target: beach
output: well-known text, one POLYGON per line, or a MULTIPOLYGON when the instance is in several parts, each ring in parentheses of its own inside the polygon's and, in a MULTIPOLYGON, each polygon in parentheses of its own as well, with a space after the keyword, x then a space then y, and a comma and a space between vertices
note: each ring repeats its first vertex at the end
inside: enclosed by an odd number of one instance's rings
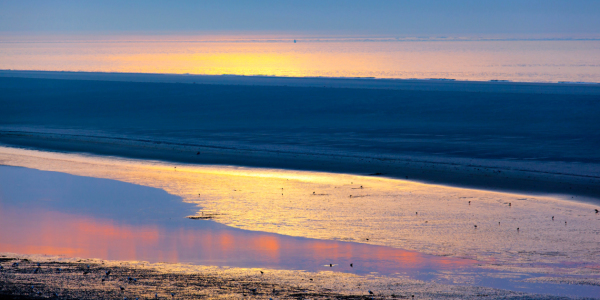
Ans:
POLYGON ((115 1, 0 1, 0 300, 87 299, 272 299, 600 299, 600 1, 578 0, 519 1, 428 0, 424 1, 294 0, 115 1))
MULTIPOLYGON (((561 296, 593 296, 600 284, 598 263, 600 187, 600 158, 597 151, 600 86, 591 85, 489 82, 404 81, 364 79, 185 77, 185 83, 171 83, 181 77, 138 75, 68 73, 3 71, 0 75, 0 105, 0 165, 128 183, 163 191, 192 207, 176 217, 209 218, 187 222, 216 222, 239 230, 387 248, 376 261, 391 257, 392 248, 425 255, 424 262, 447 257, 452 268, 431 267, 431 280, 416 278, 418 272, 407 270, 401 278, 394 274, 394 262, 387 275, 384 266, 373 269, 377 274, 353 274, 343 259, 346 271, 307 267, 275 265, 268 271, 279 275, 266 279, 251 277, 258 291, 276 283, 282 298, 337 298, 370 296, 365 290, 378 290, 375 296, 437 298, 505 297, 530 298, 561 296), (301 283, 305 277, 322 276, 327 283, 317 287, 301 283), (340 288, 340 275, 355 284, 375 284, 367 288, 340 288)), ((200 266, 171 259, 168 264, 181 264, 202 274, 244 282, 249 271, 241 266, 200 266)), ((6 243, 0 251, 6 256, 5 269, 10 269, 8 258, 40 260, 35 254, 60 255, 54 244, 45 253, 6 243)), ((142 272, 139 265, 121 267, 116 264, 137 259, 97 254, 94 266, 98 280, 102 263, 115 265, 115 273, 142 272)), ((222 297, 272 297, 267 292, 254 293, 229 285, 222 297)), ((12 270, 10 284, 24 296, 26 287, 12 270)), ((66 270, 79 270, 85 264, 64 256, 66 270)), ((147 256, 148 266, 164 261, 155 256, 147 256)), ((185 297, 198 296, 173 283, 185 297)), ((94 293, 108 292, 91 284, 94 293)), ((163 297, 168 298, 167 288, 159 287, 163 297)), ((179 266, 166 272, 179 275, 179 266)), ((221 297, 212 289, 207 297, 221 297)), ((182 275, 182 281, 200 280, 182 275)), ((81 295, 74 286, 69 295, 81 295)))
POLYGON ((500 298, 523 299, 562 299, 540 294, 530 294, 486 288, 469 288, 431 283, 407 279, 390 279, 385 277, 371 276, 367 279, 346 274, 327 272, 316 273, 261 269, 218 268, 206 266, 197 266, 157 263, 107 261, 84 259, 65 259, 61 257, 41 257, 18 255, 1 255, 0 260, 5 265, 18 263, 20 267, 12 267, 0 274, 4 284, 0 287, 0 296, 4 299, 37 299, 44 298, 63 299, 134 298, 147 299, 195 299, 199 298, 218 299, 413 299, 473 299, 500 298))

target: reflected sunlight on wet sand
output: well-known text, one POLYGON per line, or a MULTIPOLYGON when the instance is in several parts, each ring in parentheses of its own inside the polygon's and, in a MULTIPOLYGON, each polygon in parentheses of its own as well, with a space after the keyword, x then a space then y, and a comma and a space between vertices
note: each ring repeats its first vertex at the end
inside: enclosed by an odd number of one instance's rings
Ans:
MULTIPOLYGON (((489 268, 534 268, 544 271, 571 270, 576 273, 583 268, 597 263, 599 237, 595 234, 600 224, 593 205, 544 196, 524 195, 457 188, 379 177, 299 171, 219 166, 206 166, 45 152, 1 147, 0 152, 0 163, 5 164, 92 177, 113 179, 163 189, 203 208, 196 215, 214 214, 216 222, 242 229, 329 240, 346 241, 388 246, 431 254, 476 259, 489 268), (577 265, 573 270, 569 265, 577 265)), ((277 247, 275 242, 262 244, 272 248, 277 247)), ((223 245, 229 244, 226 236, 223 245)))

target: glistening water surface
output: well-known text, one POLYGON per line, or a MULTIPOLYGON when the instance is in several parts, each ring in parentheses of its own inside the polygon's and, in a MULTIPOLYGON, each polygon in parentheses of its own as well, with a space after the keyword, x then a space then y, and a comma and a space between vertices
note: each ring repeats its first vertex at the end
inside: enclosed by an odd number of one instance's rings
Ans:
MULTIPOLYGON (((497 287, 521 291, 550 293, 558 295, 598 295, 597 230, 600 221, 592 205, 546 197, 455 188, 379 177, 287 170, 187 164, 47 152, 0 147, 0 163, 82 176, 111 179, 159 189, 149 189, 182 197, 165 198, 166 205, 151 205, 150 197, 135 193, 128 200, 116 195, 105 194, 92 203, 108 202, 107 209, 84 205, 70 205, 80 210, 51 209, 42 205, 3 206, 2 228, 15 228, 12 241, 32 241, 24 244, 51 246, 26 253, 71 253, 67 256, 87 256, 68 249, 91 249, 100 253, 92 256, 131 255, 123 259, 146 259, 141 254, 158 259, 219 265, 314 270, 326 270, 385 274, 431 280, 438 282, 497 287), (217 212, 216 222, 239 228, 233 229, 209 222, 183 219, 188 214, 200 215, 217 212), (202 228, 208 224, 230 230, 228 239, 202 228), (439 264, 440 260, 461 261, 465 257, 479 261, 475 265, 439 264), (90 233, 104 232, 109 237, 87 238, 90 233), (71 224, 83 224, 82 219, 98 225, 78 227, 71 224), (66 221, 53 226, 36 223, 38 219, 48 223, 66 221), (57 234, 43 234, 52 228, 62 228, 57 234), (63 239, 78 247, 64 247, 63 239), (133 235, 142 239, 137 248, 133 235), (108 225, 106 230, 96 230, 101 224, 108 225), (127 250, 119 251, 119 245, 128 245, 127 250), (126 212, 118 218, 110 214, 126 212), (89 247, 100 239, 99 247, 89 247), (17 231, 32 225, 32 230, 17 231), (35 215, 38 206, 43 213, 35 215), (67 216, 76 219, 69 224, 67 216)), ((39 183, 28 179, 33 177, 8 175, 1 181, 18 194, 35 188, 39 183)), ((79 200, 114 189, 93 185, 79 191, 79 200)), ((69 190, 63 184, 47 184, 50 191, 69 190)), ((20 253, 19 249, 0 249, 20 253)), ((10 240, 0 236, 0 242, 10 240)))
POLYGON ((86 177, 15 167, 0 166, 0 229, 0 252, 61 255, 116 260, 140 260, 154 262, 180 262, 209 265, 306 270, 310 271, 331 270, 364 274, 375 272, 382 274, 409 273, 413 275, 433 271, 458 269, 474 265, 473 260, 433 256, 394 248, 344 242, 309 239, 232 228, 208 220, 192 220, 184 217, 195 214, 196 205, 181 202, 181 198, 168 194, 162 190, 111 180, 86 177))

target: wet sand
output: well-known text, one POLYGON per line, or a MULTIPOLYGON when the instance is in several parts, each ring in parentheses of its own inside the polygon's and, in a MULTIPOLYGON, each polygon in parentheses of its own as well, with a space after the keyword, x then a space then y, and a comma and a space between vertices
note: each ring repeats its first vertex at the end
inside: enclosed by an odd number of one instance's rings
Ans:
MULTIPOLYGON (((192 165, 96 156, 56 153, 8 148, 1 148, 0 163, 85 176, 113 179, 162 189, 202 208, 197 213, 217 214, 213 220, 237 228, 277 233, 285 235, 354 242, 395 247, 429 254, 477 260, 482 272, 500 272, 501 276, 514 276, 520 274, 536 274, 526 279, 532 283, 559 282, 592 287, 599 286, 597 234, 600 218, 594 211, 595 205, 545 196, 503 193, 424 184, 411 181, 369 176, 252 168, 192 165)), ((460 275, 449 273, 447 277, 464 284, 460 278, 477 278, 478 274, 460 275)))
POLYGON ((562 299, 562 297, 522 293, 489 288, 446 285, 408 279, 373 276, 364 277, 349 274, 326 272, 313 273, 309 272, 257 269, 225 268, 157 263, 108 261, 71 258, 0 254, 0 299, 102 299, 106 298, 137 299, 327 299, 540 299, 562 299))
POLYGON ((0 132, 0 145, 34 150, 39 149, 62 152, 83 153, 139 159, 169 161, 175 163, 183 163, 284 169, 342 173, 412 180, 427 183, 467 188, 483 189, 495 191, 546 195, 550 194, 565 198, 600 204, 600 175, 594 163, 582 169, 578 169, 574 165, 558 162, 545 164, 536 162, 529 163, 480 159, 448 159, 437 157, 408 156, 395 159, 391 158, 356 155, 328 155, 279 151, 267 151, 161 143, 138 141, 129 141, 125 143, 118 139, 103 138, 11 131, 0 132), (564 172, 556 172, 557 168, 564 172))
POLYGON ((11 228, 0 232, 0 252, 31 254, 67 255, 71 257, 99 258, 108 260, 161 262, 251 268, 260 267, 274 269, 317 271, 331 271, 365 275, 375 272, 387 276, 405 275, 415 279, 443 279, 446 272, 467 271, 477 273, 474 268, 478 261, 473 260, 431 255, 390 247, 332 240, 320 240, 256 231, 238 229, 213 221, 221 217, 220 213, 198 213, 203 208, 194 203, 185 203, 182 198, 168 194, 164 190, 112 180, 0 165, 0 228, 11 228))

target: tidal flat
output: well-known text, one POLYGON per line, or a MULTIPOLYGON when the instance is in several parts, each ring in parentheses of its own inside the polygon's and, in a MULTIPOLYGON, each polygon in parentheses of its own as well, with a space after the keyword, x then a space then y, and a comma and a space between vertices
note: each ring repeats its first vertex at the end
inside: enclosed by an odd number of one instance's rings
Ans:
MULTIPOLYGON (((25 258, 18 255, 46 254, 67 257, 98 258, 105 262, 140 261, 194 266, 201 265, 234 270, 249 268, 301 274, 328 274, 332 285, 341 276, 352 276, 358 282, 370 281, 373 276, 386 283, 377 289, 389 289, 400 282, 418 282, 425 298, 440 298, 440 294, 428 294, 426 285, 436 284, 445 289, 465 289, 452 297, 462 298, 479 289, 495 289, 494 293, 478 293, 492 296, 540 294, 593 297, 599 290, 597 231, 600 218, 595 212, 595 205, 552 197, 494 192, 427 184, 411 181, 370 176, 270 169, 182 164, 89 155, 49 152, 1 147, 0 164, 49 171, 45 172, 21 168, 3 167, 4 182, 13 188, 3 187, 2 227, 16 229, 3 232, 2 250, 8 258, 25 258), (131 183, 143 190, 130 192, 115 187, 91 188, 77 178, 106 179, 115 184, 131 183), (28 201, 14 201, 12 206, 6 203, 11 190, 25 191, 28 201), (185 218, 204 215, 211 216, 210 221, 185 218), (60 184, 60 176, 73 176, 60 184), (153 193, 166 198, 158 201, 153 193), (75 188, 76 194, 63 192, 75 188), (35 176, 27 172, 42 172, 35 176)), ((346 295, 360 295, 364 290, 349 292, 323 286, 325 290, 346 295)), ((386 295, 406 291, 405 286, 386 295)))

